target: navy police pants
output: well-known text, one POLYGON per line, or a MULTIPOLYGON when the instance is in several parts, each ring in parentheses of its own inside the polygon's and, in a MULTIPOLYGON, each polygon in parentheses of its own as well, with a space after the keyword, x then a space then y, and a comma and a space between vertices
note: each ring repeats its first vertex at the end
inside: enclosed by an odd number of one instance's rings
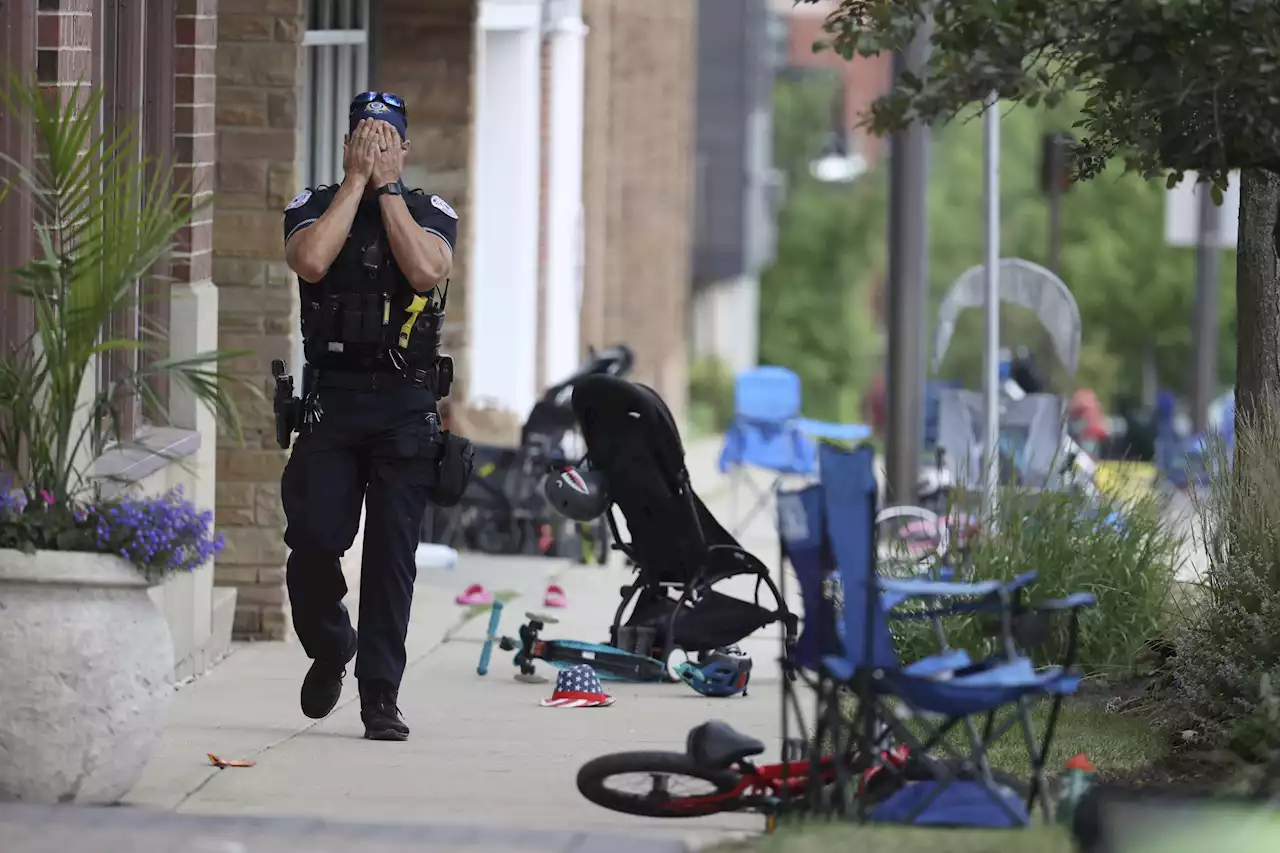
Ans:
POLYGON ((438 429, 435 397, 429 390, 405 389, 368 392, 321 389, 322 414, 319 423, 301 430, 282 478, 282 502, 287 521, 285 543, 292 549, 287 566, 287 582, 295 631, 309 658, 344 662, 352 651, 353 629, 343 599, 348 590, 340 565, 341 556, 355 543, 363 502, 365 517, 359 596, 358 639, 355 674, 362 686, 378 682, 397 690, 406 664, 405 642, 416 575, 415 554, 420 529, 437 470, 428 457, 438 429))

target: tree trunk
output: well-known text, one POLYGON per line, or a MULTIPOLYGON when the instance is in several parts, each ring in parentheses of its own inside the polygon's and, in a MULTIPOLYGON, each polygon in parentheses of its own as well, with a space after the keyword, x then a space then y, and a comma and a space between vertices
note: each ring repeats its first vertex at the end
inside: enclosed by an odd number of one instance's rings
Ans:
POLYGON ((1280 261, 1278 257, 1280 197, 1280 175, 1264 170, 1242 171, 1241 199, 1237 254, 1237 368, 1235 404, 1237 437, 1243 420, 1250 418, 1257 407, 1267 400, 1280 398, 1280 261))

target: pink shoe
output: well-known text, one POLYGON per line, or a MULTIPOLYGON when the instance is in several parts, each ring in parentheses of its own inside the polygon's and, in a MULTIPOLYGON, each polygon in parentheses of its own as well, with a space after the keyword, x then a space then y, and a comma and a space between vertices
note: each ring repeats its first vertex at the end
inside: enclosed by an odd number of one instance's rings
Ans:
POLYGON ((563 589, 559 585, 552 584, 547 587, 544 599, 544 606, 551 608, 564 608, 567 604, 567 600, 563 589))
POLYGON ((460 605, 467 606, 475 606, 492 604, 494 599, 492 593, 480 584, 473 584, 455 598, 455 602, 460 605))

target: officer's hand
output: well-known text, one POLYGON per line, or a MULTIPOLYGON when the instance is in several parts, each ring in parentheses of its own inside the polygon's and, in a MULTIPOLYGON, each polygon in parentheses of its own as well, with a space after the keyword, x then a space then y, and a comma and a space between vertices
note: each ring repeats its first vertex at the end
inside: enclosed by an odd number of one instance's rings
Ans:
POLYGON ((404 151, 401 139, 396 129, 387 122, 377 122, 375 132, 378 143, 371 179, 373 186, 379 187, 399 181, 404 161, 404 151))
POLYGON ((377 122, 366 119, 361 121, 345 143, 343 164, 347 179, 366 181, 370 178, 379 145, 376 129, 377 122))

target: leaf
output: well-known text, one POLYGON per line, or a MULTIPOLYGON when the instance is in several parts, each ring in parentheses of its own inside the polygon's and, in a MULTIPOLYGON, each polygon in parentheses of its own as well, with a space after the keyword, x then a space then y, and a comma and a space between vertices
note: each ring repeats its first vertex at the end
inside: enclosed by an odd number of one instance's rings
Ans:
POLYGON ((1174 172, 1169 174, 1166 180, 1166 188, 1171 190, 1177 186, 1180 181, 1181 177, 1178 173, 1174 172))
POLYGON ((207 755, 212 765, 221 768, 250 768, 256 766, 254 761, 239 760, 223 759, 212 753, 208 753, 207 755))
POLYGON ((1211 198, 1215 206, 1221 206, 1224 201, 1224 196, 1223 189, 1215 183, 1211 188, 1211 198))

